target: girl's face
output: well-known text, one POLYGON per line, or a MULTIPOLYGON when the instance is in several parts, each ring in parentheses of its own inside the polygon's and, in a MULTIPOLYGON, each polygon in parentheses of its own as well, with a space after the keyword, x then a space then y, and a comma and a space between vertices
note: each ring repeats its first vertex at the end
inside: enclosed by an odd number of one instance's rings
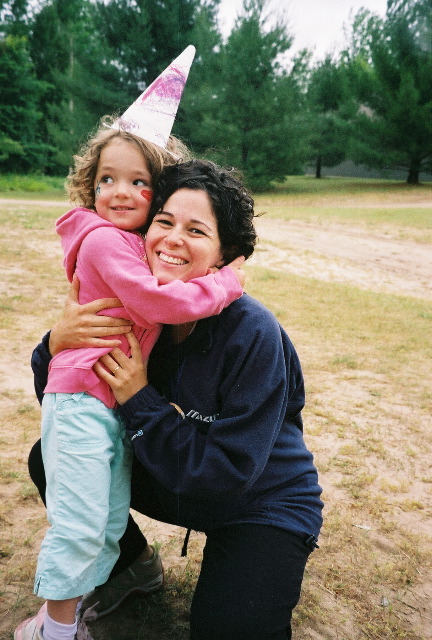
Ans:
POLYGON ((155 216, 147 232, 145 245, 148 263, 153 274, 158 280, 159 284, 165 284, 177 279, 185 281, 206 275, 212 267, 222 266, 223 262, 220 240, 216 220, 208 194, 202 190, 192 190, 184 188, 175 192, 166 202, 162 209, 155 216))
POLYGON ((98 215, 121 229, 128 230, 136 229, 146 223, 152 198, 152 178, 145 159, 139 148, 132 142, 123 139, 115 136, 103 149, 100 156, 94 185, 95 193, 95 208, 98 215))

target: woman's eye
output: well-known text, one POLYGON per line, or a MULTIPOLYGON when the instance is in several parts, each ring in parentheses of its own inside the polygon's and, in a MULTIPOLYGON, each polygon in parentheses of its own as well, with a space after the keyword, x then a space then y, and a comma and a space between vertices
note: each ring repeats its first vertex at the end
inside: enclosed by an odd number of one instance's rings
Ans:
POLYGON ((159 218, 155 218, 154 221, 163 226, 169 226, 171 225, 171 221, 169 219, 159 218))
POLYGON ((106 184, 112 184, 114 182, 112 177, 110 176, 103 176, 100 182, 106 184))
POLYGON ((205 234, 201 229, 195 228, 191 228, 190 231, 192 234, 201 235, 205 235, 205 234))

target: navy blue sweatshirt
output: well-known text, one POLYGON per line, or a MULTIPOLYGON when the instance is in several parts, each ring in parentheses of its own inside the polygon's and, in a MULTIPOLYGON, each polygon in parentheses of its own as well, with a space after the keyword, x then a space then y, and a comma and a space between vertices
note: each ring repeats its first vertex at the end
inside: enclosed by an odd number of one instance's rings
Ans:
MULTIPOLYGON (((148 481, 141 489, 152 494, 150 517, 188 528, 204 531, 229 524, 256 523, 274 526, 305 536, 318 536, 322 521, 321 490, 312 456, 304 443, 301 411, 304 405, 304 384, 299 359, 289 338, 270 311, 246 294, 214 317, 199 321, 194 332, 182 343, 176 346, 170 339, 169 327, 165 328, 150 357, 148 374, 151 383, 118 409, 126 423, 137 458, 147 472, 148 481), (169 402, 177 403, 185 418, 169 402)), ((46 336, 43 343, 35 349, 32 360, 37 396, 41 398, 46 378, 49 356, 46 336)))

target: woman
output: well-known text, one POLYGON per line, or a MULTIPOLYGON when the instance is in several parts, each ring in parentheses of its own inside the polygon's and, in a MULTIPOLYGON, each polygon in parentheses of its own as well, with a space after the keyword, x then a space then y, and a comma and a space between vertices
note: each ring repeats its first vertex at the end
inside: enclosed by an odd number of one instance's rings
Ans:
MULTIPOLYGON (((135 451, 131 507, 152 518, 207 533, 203 562, 191 608, 191 640, 256 640, 291 638, 291 614, 299 598, 305 564, 320 532, 322 506, 316 470, 303 440, 301 411, 304 405, 304 384, 298 357, 286 333, 267 309, 245 294, 217 316, 179 326, 166 326, 147 363, 143 363, 136 343, 130 335, 132 356, 129 360, 118 348, 102 358, 96 372, 111 385, 135 451)), ((149 266, 160 283, 193 278, 240 255, 250 256, 257 238, 253 226, 253 203, 240 183, 211 163, 192 161, 164 171, 154 203, 146 238, 146 252, 149 266)), ((148 585, 161 569, 155 554, 131 518, 121 544, 121 556, 109 581, 86 597, 84 606, 94 605, 99 615, 112 611, 129 592, 145 587, 144 571, 136 578, 137 563, 149 567, 148 585)), ((37 388, 43 387, 49 355, 45 346, 38 346, 34 359, 37 388)), ((30 463, 35 477, 38 457, 35 449, 30 463)), ((69 340, 77 344, 73 331, 69 340)), ((43 481, 37 480, 43 494, 43 481)), ((63 334, 62 347, 68 342, 63 334)))

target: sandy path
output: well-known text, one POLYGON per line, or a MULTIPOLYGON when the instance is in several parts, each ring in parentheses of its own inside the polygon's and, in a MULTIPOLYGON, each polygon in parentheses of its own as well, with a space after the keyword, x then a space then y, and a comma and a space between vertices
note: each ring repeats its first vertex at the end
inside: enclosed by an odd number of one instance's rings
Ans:
POLYGON ((256 226, 260 239, 257 249, 249 263, 322 280, 347 283, 365 289, 423 298, 432 299, 432 245, 394 237, 382 231, 366 229, 349 225, 332 223, 325 226, 321 224, 292 220, 284 222, 263 217, 256 220, 256 226))

